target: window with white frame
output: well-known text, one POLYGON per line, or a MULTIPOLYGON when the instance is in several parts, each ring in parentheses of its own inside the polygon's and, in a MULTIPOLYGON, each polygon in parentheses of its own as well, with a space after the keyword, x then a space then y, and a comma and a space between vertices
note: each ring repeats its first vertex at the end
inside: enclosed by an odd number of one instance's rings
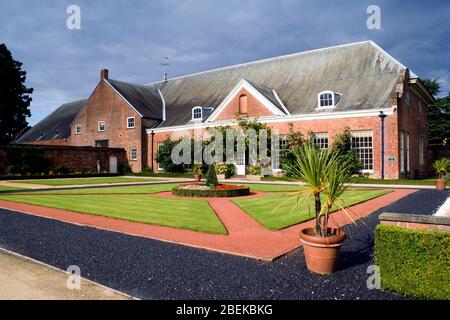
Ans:
POLYGON ((130 129, 135 128, 135 117, 128 117, 127 120, 127 128, 130 129))
POLYGON ((404 173, 410 171, 410 134, 403 131, 400 131, 399 137, 400 141, 399 140, 400 148, 400 172, 404 173))
POLYGON ((138 159, 137 154, 137 148, 133 147, 131 148, 130 149, 130 160, 135 161, 139 160, 138 159))
POLYGON ((78 123, 75 127, 75 134, 79 135, 80 133, 81 135, 81 125, 79 124, 78 123))
POLYGON ((354 151, 358 160, 362 163, 363 167, 363 172, 373 172, 373 131, 368 130, 366 131, 351 131, 352 139, 352 148, 354 151))
MULTIPOLYGON (((157 170, 161 171, 165 169, 164 168, 163 169, 158 161, 157 164, 157 170)), ((162 144, 162 142, 158 142, 157 145, 157 150, 159 150, 161 148, 162 144)))
POLYGON ((286 150, 288 149, 289 139, 287 135, 279 135, 279 137, 278 144, 275 144, 273 149, 272 152, 273 161, 272 162, 272 169, 276 170, 280 170, 281 169, 280 160, 281 152, 286 150))
POLYGON ((197 120, 202 119, 202 107, 194 107, 192 110, 192 118, 193 120, 197 120))
POLYGON ((98 124, 98 131, 101 132, 105 131, 106 129, 106 125, 105 121, 99 121, 98 124))
POLYGON ((339 101, 341 97, 341 95, 342 94, 331 91, 323 91, 318 94, 318 104, 317 106, 320 110, 320 108, 324 109, 325 108, 334 108, 339 101))
POLYGON ((424 140, 421 136, 419 139, 419 163, 420 165, 424 165, 424 140))
POLYGON ((321 149, 327 149, 328 147, 328 133, 324 132, 326 133, 312 133, 312 142, 313 144, 321 149))

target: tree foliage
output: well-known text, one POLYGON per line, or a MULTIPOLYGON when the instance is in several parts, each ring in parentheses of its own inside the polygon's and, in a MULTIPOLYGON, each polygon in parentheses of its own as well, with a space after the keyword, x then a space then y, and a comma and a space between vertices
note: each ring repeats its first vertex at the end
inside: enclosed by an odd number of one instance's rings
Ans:
POLYGON ((362 163, 358 160, 356 155, 354 151, 351 147, 351 140, 352 142, 351 132, 349 128, 345 128, 343 132, 337 135, 333 139, 333 143, 331 147, 332 151, 337 153, 339 155, 339 159, 341 163, 345 163, 351 172, 352 173, 358 173, 362 168, 362 163))
POLYGON ((15 139, 23 129, 27 127, 26 117, 32 116, 29 109, 33 89, 25 87, 26 72, 21 69, 22 63, 13 59, 11 53, 7 48, 5 44, 0 44, 0 145, 4 145, 9 143, 15 139))
POLYGON ((161 168, 162 168, 167 172, 173 173, 184 172, 185 169, 183 164, 175 164, 172 160, 172 156, 171 158, 173 148, 181 141, 177 140, 171 140, 168 136, 161 144, 157 152, 156 156, 156 160, 161 168))
POLYGON ((438 96, 441 90, 441 86, 438 79, 426 79, 422 81, 429 91, 436 99, 435 103, 428 106, 429 143, 429 148, 431 149, 450 148, 450 93, 443 97, 439 98, 438 96))

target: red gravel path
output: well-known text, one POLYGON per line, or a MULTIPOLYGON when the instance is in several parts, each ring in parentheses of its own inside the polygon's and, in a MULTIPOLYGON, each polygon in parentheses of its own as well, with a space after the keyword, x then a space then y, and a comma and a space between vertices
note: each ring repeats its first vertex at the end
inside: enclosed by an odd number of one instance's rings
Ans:
MULTIPOLYGON (((311 225, 311 221, 299 224, 280 231, 270 231, 264 228, 252 218, 227 198, 209 198, 208 201, 229 232, 229 235, 216 235, 155 225, 132 222, 111 218, 79 213, 56 209, 5 201, 0 201, 0 207, 29 214, 92 227, 170 242, 232 254, 270 261, 300 246, 300 242, 298 236, 299 230, 307 226, 311 225)), ((351 211, 360 218, 365 216, 416 191, 414 190, 397 189, 390 193, 377 198, 351 207, 351 211)), ((343 212, 339 211, 332 214, 333 219, 341 226, 352 222, 343 212)), ((158 196, 167 197, 172 197, 171 193, 159 193, 158 196)), ((251 196, 260 196, 264 193, 256 193, 251 196)))

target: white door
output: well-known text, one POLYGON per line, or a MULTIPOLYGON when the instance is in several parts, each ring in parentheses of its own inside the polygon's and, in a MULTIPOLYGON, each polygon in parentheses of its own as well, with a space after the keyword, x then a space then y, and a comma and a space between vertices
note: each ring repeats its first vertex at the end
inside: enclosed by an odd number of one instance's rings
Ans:
POLYGON ((245 152, 236 152, 235 156, 236 174, 239 175, 244 175, 246 174, 245 169, 245 152))
POLYGON ((110 156, 109 161, 109 172, 112 173, 117 173, 117 157, 113 156, 110 156))

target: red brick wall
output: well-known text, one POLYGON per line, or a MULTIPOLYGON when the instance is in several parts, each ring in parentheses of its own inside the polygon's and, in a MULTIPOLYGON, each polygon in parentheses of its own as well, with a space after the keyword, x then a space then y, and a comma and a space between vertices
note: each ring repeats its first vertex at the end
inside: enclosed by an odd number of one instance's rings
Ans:
POLYGON ((249 117, 253 117, 270 116, 274 114, 264 106, 250 93, 246 89, 242 88, 229 103, 220 114, 217 118, 217 120, 226 120, 235 119, 237 114, 239 114, 239 98, 242 94, 247 96, 247 107, 248 111, 247 116, 249 117))
POLYGON ((129 164, 134 172, 140 172, 143 168, 143 159, 146 159, 147 150, 143 149, 143 137, 145 134, 143 131, 143 122, 148 122, 151 120, 143 120, 138 113, 131 108, 125 100, 118 94, 104 81, 100 81, 84 108, 80 113, 71 126, 71 145, 78 146, 95 146, 95 140, 109 140, 109 147, 122 148, 126 150, 129 164), (127 129, 127 117, 135 116, 135 129, 127 129), (130 148, 137 148, 138 160, 133 162, 130 158, 130 148), (98 121, 106 121, 106 130, 103 132, 98 132, 98 121), (75 134, 75 125, 81 124, 81 134, 75 134))
MULTIPOLYGON (((309 132, 328 132, 329 144, 333 143, 333 137, 342 132, 347 126, 352 130, 373 130, 373 146, 374 168, 373 176, 377 177, 381 177, 381 131, 380 120, 378 116, 362 117, 336 119, 313 120, 292 122, 294 131, 303 133, 306 138, 309 132)), ((389 179, 394 179, 398 178, 398 161, 389 164, 387 160, 389 156, 394 157, 398 160, 398 148, 397 113, 392 114, 385 119, 385 177, 389 179)), ((154 159, 156 159, 156 150, 157 143, 163 141, 168 136, 174 139, 186 136, 192 137, 194 131, 190 130, 173 132, 155 133, 154 138, 154 159)), ((274 129, 278 130, 280 134, 289 134, 289 122, 282 123, 269 123, 268 125, 274 129)), ((151 141, 151 137, 149 137, 148 149, 152 151, 151 141)), ((153 164, 156 172, 156 160, 153 164)))
MULTIPOLYGON (((127 162, 127 156, 124 149, 116 148, 104 148, 84 147, 62 146, 38 145, 37 147, 43 149, 43 156, 51 161, 51 166, 54 168, 60 165, 67 165, 71 171, 83 171, 95 173, 97 172, 97 162, 99 159, 101 166, 101 171, 109 171, 109 158, 113 156, 117 157, 118 163, 118 168, 123 167, 127 162)), ((8 147, 2 147, 0 150, 0 173, 4 174, 7 168, 10 164, 8 158, 8 147)))
MULTIPOLYGON (((405 80, 402 97, 397 100, 399 119, 399 130, 410 134, 410 168, 409 172, 400 173, 400 178, 410 178, 410 179, 422 176, 427 176, 429 173, 429 165, 430 159, 427 152, 428 146, 428 134, 427 113, 427 103, 423 101, 415 94, 406 80, 405 80), (424 164, 420 166, 419 155, 419 139, 421 136, 424 140, 424 164)), ((405 79, 408 79, 408 74, 406 74, 405 79)))

